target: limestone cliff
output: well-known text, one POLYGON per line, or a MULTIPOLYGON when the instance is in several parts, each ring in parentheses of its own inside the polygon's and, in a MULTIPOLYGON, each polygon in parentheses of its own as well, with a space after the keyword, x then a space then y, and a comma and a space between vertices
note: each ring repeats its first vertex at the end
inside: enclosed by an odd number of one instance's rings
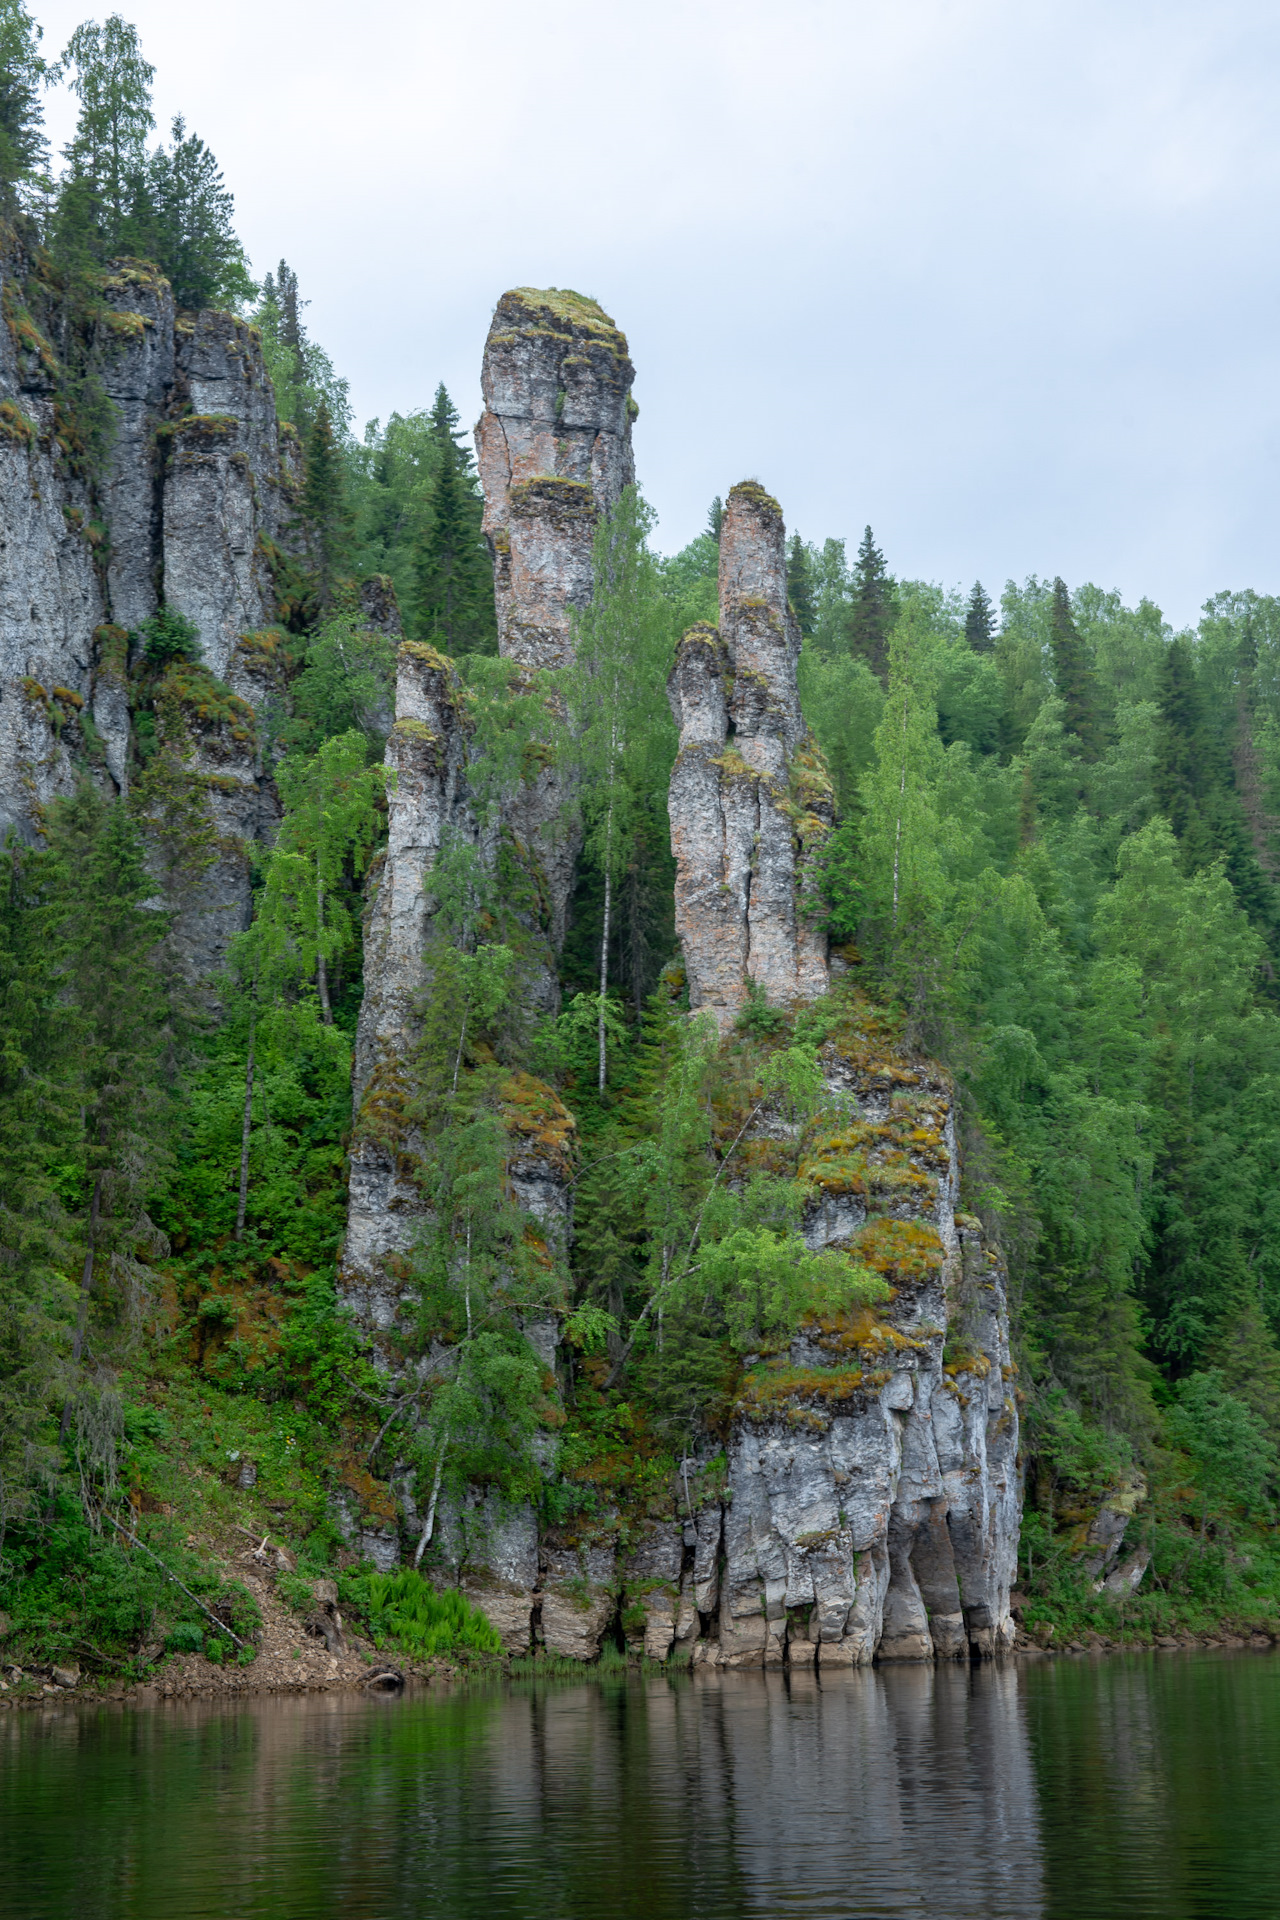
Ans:
POLYGON ((692 1009, 710 1008, 723 1032, 731 1026, 753 986, 774 1006, 787 1007, 816 998, 828 985, 826 939, 806 915, 808 866, 832 822, 831 791, 824 767, 800 712, 796 675, 800 636, 786 598, 785 530, 781 510, 760 486, 748 481, 728 495, 720 536, 720 629, 696 626, 682 639, 670 678, 670 699, 680 738, 669 798, 673 854, 677 857, 676 924, 685 961, 692 1009))
MULTIPOLYGON (((596 303, 566 290, 525 288, 506 293, 496 307, 481 366, 484 413, 476 430, 477 463, 485 497, 484 528, 494 559, 496 608, 500 654, 527 669, 563 667, 573 658, 572 611, 585 606, 590 596, 592 542, 598 517, 610 513, 634 475, 631 442, 633 370, 625 337, 596 303)), ((509 828, 544 876, 551 948, 560 952, 579 843, 568 805, 572 797, 563 775, 548 766, 512 795, 505 811, 509 828)))
POLYGON ((430 875, 446 833, 473 839, 476 831, 466 785, 468 733, 458 682, 451 663, 423 643, 403 642, 397 656, 396 716, 385 749, 389 780, 387 847, 371 871, 365 939, 365 989, 357 1031, 354 1074, 356 1126, 352 1144, 347 1233, 341 1261, 342 1283, 351 1306, 366 1327, 382 1332, 396 1324, 402 1287, 400 1267, 422 1219, 423 1201, 412 1171, 422 1145, 406 1115, 416 1034, 415 1007, 427 987, 425 963, 434 910, 430 875))
POLYGON ((163 605, 192 619, 199 633, 205 679, 176 679, 170 691, 183 716, 194 774, 205 783, 218 860, 183 904, 177 941, 184 963, 199 977, 215 968, 248 912, 247 843, 271 835, 279 811, 259 755, 251 708, 262 699, 270 649, 259 632, 275 617, 269 560, 293 511, 298 475, 296 444, 277 424, 273 396, 253 329, 229 314, 176 312, 168 282, 146 263, 119 260, 103 275, 91 354, 112 416, 105 459, 95 471, 77 442, 56 340, 57 302, 38 265, 11 235, 0 253, 0 287, 5 325, 0 331, 0 825, 31 835, 41 806, 86 772, 110 793, 126 791, 131 771, 130 635, 163 605))
MULTIPOLYGON (((940 1068, 909 1053, 846 979, 832 997, 822 1058, 825 1101, 800 1142, 808 1245, 841 1248, 886 1277, 892 1294, 881 1311, 805 1322, 786 1353, 748 1357, 722 1443, 707 1438, 684 1463, 666 1508, 599 1512, 575 1528, 540 1529, 531 1506, 505 1507, 490 1490, 441 1501, 427 1565, 436 1579, 462 1584, 516 1654, 535 1648, 585 1661, 617 1630, 653 1659, 681 1646, 698 1665, 849 1665, 880 1658, 990 1655, 1012 1642, 1009 1597, 1019 1510, 1017 1427, 1002 1266, 973 1221, 957 1215, 958 1167, 951 1086, 940 1068)), ((681 741, 670 793, 678 926, 693 1009, 710 1008, 727 1043, 752 988, 783 1009, 817 1001, 831 986, 824 939, 808 911, 812 862, 833 820, 829 780, 800 711, 795 674, 800 639, 786 600, 785 532, 780 509, 756 483, 730 493, 720 539, 720 628, 696 627, 682 641, 669 685, 681 741)), ((391 1370, 413 1296, 406 1265, 422 1220, 422 1141, 412 1123, 412 1059, 433 923, 432 869, 446 835, 470 838, 487 860, 468 787, 477 751, 452 666, 422 645, 400 647, 389 836, 368 919, 348 1232, 342 1263, 344 1294, 391 1370)), ((589 593, 591 529, 631 476, 625 342, 599 310, 573 296, 516 292, 500 301, 484 358, 486 412, 478 433, 502 650, 530 673, 571 657, 571 609, 589 593)), ((569 795, 546 768, 504 799, 500 826, 544 873, 558 940, 577 850, 561 821, 569 795)), ((522 1140, 513 1099, 511 1187, 546 1241, 564 1247, 570 1230, 570 1165, 533 1130, 522 1140)), ((405 1545, 420 1532, 422 1490, 400 1475, 405 1545)), ((555 1322, 525 1328, 548 1369, 556 1363, 555 1322)), ((371 1546, 388 1562, 398 1549, 391 1534, 371 1546)))
MULTIPOLYGON (((529 873, 543 916, 522 913, 531 948, 539 957, 533 990, 548 1008, 556 1004, 555 966, 579 849, 564 776, 536 756, 500 800, 500 819, 481 822, 468 790, 469 734, 462 691, 450 663, 426 646, 406 642, 399 650, 395 721, 385 754, 390 783, 388 845, 371 878, 365 957, 365 991, 356 1046, 355 1093, 357 1112, 342 1285, 365 1324, 384 1330, 395 1323, 402 1288, 396 1274, 421 1224, 422 1201, 411 1171, 422 1145, 400 1118, 411 1079, 416 1005, 428 987, 424 962, 433 930, 432 869, 445 836, 471 842, 491 867, 502 835, 529 873)), ((481 375, 485 410, 476 432, 478 465, 485 495, 484 527, 495 561, 495 600, 501 653, 527 672, 563 666, 572 658, 571 610, 590 599, 593 527, 632 479, 630 386, 633 375, 624 337, 595 303, 559 290, 516 289, 499 300, 485 347, 481 375)), ((544 1180, 532 1165, 525 1170, 534 1214, 554 1224, 567 1218, 567 1188, 554 1169, 544 1180)), ((545 698, 529 679, 530 698, 545 698)))

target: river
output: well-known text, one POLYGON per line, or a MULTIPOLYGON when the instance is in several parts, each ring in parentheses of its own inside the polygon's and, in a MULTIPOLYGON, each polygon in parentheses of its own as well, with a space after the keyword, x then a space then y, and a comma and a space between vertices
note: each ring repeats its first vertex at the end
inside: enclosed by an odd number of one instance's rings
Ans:
POLYGON ((614 1676, 368 1698, 349 1695, 264 1697, 225 1707, 79 1708, 0 1716, 0 1914, 10 1920, 592 1920, 737 1920, 738 1916, 930 1916, 932 1920, 1243 1920, 1280 1914, 1280 1659, 1268 1654, 1198 1652, 939 1668, 890 1667, 841 1675, 614 1676))

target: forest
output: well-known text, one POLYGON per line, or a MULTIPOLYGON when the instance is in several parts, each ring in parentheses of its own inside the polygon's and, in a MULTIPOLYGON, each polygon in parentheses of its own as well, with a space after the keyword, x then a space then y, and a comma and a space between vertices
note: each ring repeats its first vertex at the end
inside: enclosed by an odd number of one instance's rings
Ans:
POLYGON ((150 65, 121 17, 79 27, 55 63, 21 0, 0 0, 0 220, 39 264, 67 459, 92 487, 115 429, 97 361, 103 276, 122 259, 152 263, 184 309, 228 308, 258 330, 280 417, 297 431, 303 474, 288 550, 277 557, 281 698, 255 724, 282 810, 276 838, 253 849, 253 915, 214 982, 186 978, 172 947, 178 901, 217 857, 216 837, 177 717, 181 699, 228 702, 190 621, 164 609, 125 638, 132 750, 128 794, 109 798, 88 771, 0 861, 0 1616, 26 1659, 74 1654, 110 1672, 137 1672, 146 1645, 211 1646, 206 1605, 245 1628, 247 1602, 187 1542, 198 1504, 226 1500, 226 1462, 252 1452, 287 1498, 301 1568, 342 1568, 348 1606, 377 1610, 333 1516, 339 1481, 385 1516, 407 1476, 426 1496, 481 1483, 563 1520, 606 1503, 641 1505, 730 1421, 752 1361, 828 1296, 851 1308, 885 1293, 875 1268, 804 1250, 795 1163, 737 1152, 736 1120, 776 1097, 802 1130, 814 1098, 816 1048, 856 1004, 895 1045, 943 1063, 962 1115, 963 1199, 1009 1262, 1026 1500, 1018 1571, 1028 1616, 1084 1629, 1096 1600, 1074 1561, 1080 1529, 1108 1491, 1140 1476, 1153 1575, 1131 1611, 1134 1632, 1276 1617, 1280 1598, 1280 674, 1280 598, 1242 588, 1214 595, 1194 630, 1174 632, 1156 605, 1045 573, 993 592, 901 578, 873 537, 788 540, 787 593, 802 636, 800 692, 837 808, 815 907, 846 970, 828 1002, 789 1014, 754 997, 719 1050, 685 1014, 666 795, 677 744, 665 687, 679 636, 716 617, 721 501, 682 552, 657 551, 652 512, 634 487, 596 535, 592 605, 577 617, 577 657, 535 702, 500 656, 476 465, 449 393, 356 431, 346 382, 307 326, 305 295, 286 259, 254 281, 217 160, 180 118, 155 145, 150 65), (435 941, 411 1093, 425 1221, 409 1266, 418 1361, 446 1343, 458 1358, 414 1393, 391 1394, 338 1295, 368 886, 385 840, 397 641, 362 612, 361 583, 378 576, 398 606, 405 637, 454 663, 478 753, 481 815, 531 762, 569 770, 583 843, 553 1010, 538 1010, 526 874, 462 841, 441 851, 435 941), (508 1182, 513 1101, 558 1145, 573 1191, 573 1240, 561 1250, 531 1243, 508 1182), (73 87, 80 118, 55 168, 42 127, 41 94, 51 76, 73 87), (562 1318, 562 1365, 551 1379, 519 1331, 535 1307, 562 1318), (157 1572, 121 1544, 122 1529, 152 1544, 157 1572))

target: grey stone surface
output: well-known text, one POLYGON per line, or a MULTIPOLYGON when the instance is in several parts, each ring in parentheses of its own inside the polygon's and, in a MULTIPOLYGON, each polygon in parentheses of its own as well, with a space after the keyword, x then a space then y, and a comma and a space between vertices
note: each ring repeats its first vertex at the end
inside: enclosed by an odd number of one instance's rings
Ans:
POLYGON ((723 1033, 731 1027, 753 985, 773 1005, 788 1006, 818 997, 829 985, 825 938, 805 911, 808 869, 833 819, 829 780, 800 711, 796 679, 800 636, 786 599, 785 529, 779 506, 756 483, 742 483, 729 493, 720 536, 720 629, 698 624, 683 637, 670 678, 669 695, 680 739, 669 792, 672 849, 677 862, 676 917, 693 1009, 709 1008, 723 1033))

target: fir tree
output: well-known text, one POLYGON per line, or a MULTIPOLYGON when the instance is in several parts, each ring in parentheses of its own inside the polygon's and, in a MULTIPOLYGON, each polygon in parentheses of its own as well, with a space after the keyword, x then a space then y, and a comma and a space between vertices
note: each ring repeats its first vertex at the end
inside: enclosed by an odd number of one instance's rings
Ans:
POLYGON ((346 499, 344 462, 327 404, 322 399, 315 415, 306 445, 305 476, 301 507, 310 560, 314 570, 318 603, 323 612, 332 607, 336 585, 346 559, 350 533, 350 514, 346 499))
POLYGON ((987 655, 993 651, 995 639, 995 616, 993 606, 980 581, 976 581, 973 587, 966 612, 964 633, 966 640, 973 652, 987 655))
POLYGON ((721 497, 717 495, 713 499, 708 511, 705 533, 718 543, 719 542, 724 512, 723 502, 721 497))
POLYGON ((1086 761, 1096 761, 1100 748, 1096 681, 1089 652, 1075 625, 1068 590, 1060 577, 1054 580, 1050 621, 1050 645, 1056 689, 1064 705, 1063 725, 1080 740, 1082 756, 1086 761))
POLYGON ((894 617, 894 597, 883 555, 874 543, 871 526, 866 526, 853 572, 853 592, 845 623, 846 640, 852 654, 865 660, 882 684, 887 686, 889 671, 889 636, 894 617))
POLYGON ((459 443, 457 414, 442 383, 438 388, 429 419, 435 454, 435 474, 417 553, 418 625, 420 634, 450 656, 497 651, 491 562, 481 531, 482 507, 468 451, 459 443))
POLYGON ((43 31, 31 18, 21 0, 0 0, 0 212, 13 213, 22 203, 23 190, 46 157, 47 143, 43 134, 39 90, 48 69, 38 50, 43 31))
POLYGON ((121 244, 133 253, 154 261, 170 280, 178 307, 190 309, 232 304, 250 298, 254 291, 241 245, 232 227, 233 197, 225 186, 215 157, 200 139, 188 133, 180 115, 172 121, 172 151, 158 145, 134 179, 129 216, 122 227, 121 244))
POLYGON ((817 616, 812 568, 807 547, 798 532, 793 534, 788 550, 787 567, 787 587, 788 599, 803 637, 810 638, 815 631, 817 616))

